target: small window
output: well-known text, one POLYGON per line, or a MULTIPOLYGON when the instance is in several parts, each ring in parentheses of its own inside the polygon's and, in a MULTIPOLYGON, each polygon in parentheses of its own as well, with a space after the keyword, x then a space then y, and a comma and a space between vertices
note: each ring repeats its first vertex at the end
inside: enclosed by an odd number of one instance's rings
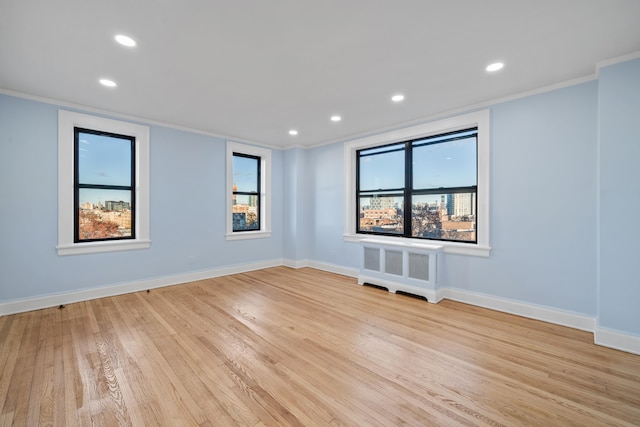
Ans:
POLYGON ((71 255, 141 249, 150 247, 149 232, 149 128, 145 126, 83 114, 59 110, 58 162, 58 243, 57 250, 59 255, 71 255))
POLYGON ((232 187, 233 193, 232 201, 233 223, 233 231, 253 231, 260 230, 260 159, 259 157, 238 153, 233 153, 233 183, 232 187))
POLYGON ((228 202, 227 217, 227 230, 226 239, 231 240, 271 237, 271 208, 270 204, 271 160, 271 150, 232 142, 227 142, 227 198, 228 202))

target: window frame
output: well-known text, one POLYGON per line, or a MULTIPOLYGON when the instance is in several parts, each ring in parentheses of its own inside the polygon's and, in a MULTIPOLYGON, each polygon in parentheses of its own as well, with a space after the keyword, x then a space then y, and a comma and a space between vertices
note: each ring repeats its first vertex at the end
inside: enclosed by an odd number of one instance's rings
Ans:
POLYGON ((489 242, 490 209, 489 184, 489 172, 490 115, 489 110, 483 110, 445 119, 361 138, 344 144, 345 201, 344 222, 344 240, 350 242, 359 242, 366 239, 374 239, 386 242, 391 242, 409 247, 423 245, 436 245, 443 246, 443 252, 467 255, 489 257, 491 248, 489 242), (467 242, 459 242, 420 238, 421 239, 367 233, 357 233, 357 214, 356 210, 357 202, 357 151, 369 148, 415 140, 437 135, 448 133, 477 127, 477 184, 476 199, 477 209, 476 214, 477 234, 475 243, 467 242))
POLYGON ((63 110, 59 110, 58 117, 58 238, 57 253, 61 256, 143 249, 150 248, 149 223, 149 127, 132 123, 63 110), (108 134, 120 135, 135 138, 134 158, 135 162, 134 170, 135 178, 132 201, 136 208, 132 220, 132 227, 135 231, 135 237, 103 240, 75 241, 76 233, 76 214, 75 210, 76 200, 76 155, 75 132, 77 128, 108 134))
MULTIPOLYGON (((232 194, 235 198, 239 195, 248 196, 255 196, 257 199, 257 207, 258 229, 233 229, 232 232, 239 232, 260 231, 261 221, 261 184, 262 179, 261 164, 262 162, 261 157, 247 154, 246 153, 232 152, 232 165, 233 163, 233 157, 239 157, 249 159, 257 160, 257 174, 256 191, 243 191, 233 190, 232 186, 232 194)), ((233 220, 232 222, 232 229, 233 227, 233 220)), ((233 218, 233 211, 232 216, 233 218)))
POLYGON ((477 231, 475 241, 468 241, 419 237, 413 236, 413 211, 414 199, 424 195, 435 195, 463 193, 474 193, 474 212, 477 211, 477 126, 445 133, 433 135, 441 141, 428 141, 430 137, 424 137, 373 147, 375 149, 389 148, 389 150, 372 153, 361 153, 371 148, 356 148, 356 234, 368 234, 374 236, 390 236, 424 240, 431 240, 439 242, 455 242, 469 244, 477 244, 477 231), (414 171, 413 164, 415 160, 413 153, 416 148, 446 143, 457 140, 470 138, 471 136, 460 136, 462 134, 474 132, 472 136, 476 141, 475 154, 475 185, 431 188, 414 188, 414 171), (403 229, 402 233, 390 232, 361 230, 359 215, 361 211, 361 199, 365 197, 403 197, 403 229), (403 186, 399 188, 385 188, 374 190, 360 189, 360 179, 361 159, 391 152, 402 152, 403 156, 404 170, 402 174, 403 186))
POLYGON ((74 125, 74 243, 83 243, 101 241, 128 240, 135 239, 136 233, 136 226, 135 221, 132 221, 131 228, 131 236, 116 237, 93 239, 80 239, 80 229, 79 225, 80 209, 80 189, 87 189, 124 190, 131 192, 131 196, 130 209, 132 213, 132 218, 135 218, 136 206, 135 194, 136 178, 136 155, 135 151, 136 142, 136 138, 132 136, 83 128, 74 125), (131 148, 130 181, 130 185, 124 186, 93 184, 86 182, 79 182, 80 164, 79 158, 80 142, 80 134, 90 134, 121 139, 128 141, 131 148))
POLYGON ((226 213, 226 229, 225 240, 240 240, 271 237, 272 233, 271 226, 271 151, 270 149, 243 144, 231 141, 227 141, 226 152, 226 198, 227 202, 226 213), (259 208, 258 217, 260 226, 259 230, 233 230, 233 160, 234 154, 247 157, 259 159, 259 198, 258 202, 259 208))

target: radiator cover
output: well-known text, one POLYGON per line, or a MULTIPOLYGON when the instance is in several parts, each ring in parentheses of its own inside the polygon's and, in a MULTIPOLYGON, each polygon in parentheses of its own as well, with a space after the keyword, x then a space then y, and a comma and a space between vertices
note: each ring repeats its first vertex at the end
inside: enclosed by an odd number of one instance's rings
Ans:
POLYGON ((443 296, 438 284, 438 269, 439 259, 442 255, 442 246, 420 243, 413 243, 409 244, 384 240, 372 239, 361 239, 362 255, 361 266, 357 282, 362 285, 366 283, 387 288, 391 293, 401 291, 425 297, 429 302, 436 303, 440 301, 443 296))

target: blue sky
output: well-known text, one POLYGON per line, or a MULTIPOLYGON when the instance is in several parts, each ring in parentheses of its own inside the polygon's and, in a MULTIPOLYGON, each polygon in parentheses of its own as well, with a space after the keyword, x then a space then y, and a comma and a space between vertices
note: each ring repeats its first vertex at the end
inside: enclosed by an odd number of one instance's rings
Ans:
MULTIPOLYGON (((413 169, 414 189, 425 189, 445 187, 460 187, 476 185, 476 138, 469 138, 450 142, 417 147, 413 148, 413 169)), ((362 157, 360 165, 360 190, 368 190, 399 188, 404 188, 404 151, 394 151, 370 156, 362 157)))
MULTIPOLYGON (((79 135, 78 160, 79 183, 84 184, 119 185, 127 186, 131 184, 131 146, 129 140, 107 136, 81 132, 79 135)), ((131 202, 131 192, 118 190, 80 189, 80 204, 87 202, 98 204, 99 201, 103 203, 107 200, 131 202)))
POLYGON ((257 159, 237 156, 233 156, 233 162, 232 166, 233 176, 233 183, 238 186, 238 191, 258 192, 258 184, 257 168, 259 160, 257 159))

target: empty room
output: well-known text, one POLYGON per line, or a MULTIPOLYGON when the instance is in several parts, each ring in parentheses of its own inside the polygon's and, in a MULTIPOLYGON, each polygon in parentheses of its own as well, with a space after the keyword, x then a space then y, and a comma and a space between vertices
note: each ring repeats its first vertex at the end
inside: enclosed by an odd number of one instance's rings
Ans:
POLYGON ((640 3, 635 0, 512 0, 172 1, 0 0, 0 426, 640 426, 640 230, 640 3))

